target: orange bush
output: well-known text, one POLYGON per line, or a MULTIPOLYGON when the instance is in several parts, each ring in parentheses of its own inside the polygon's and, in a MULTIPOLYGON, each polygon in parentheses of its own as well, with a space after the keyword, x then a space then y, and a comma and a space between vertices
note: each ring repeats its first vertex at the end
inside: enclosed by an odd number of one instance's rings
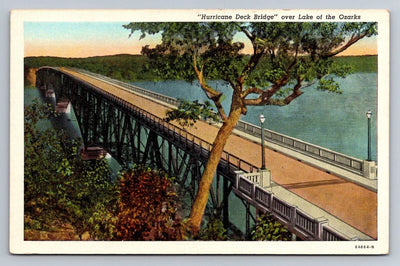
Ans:
POLYGON ((118 204, 118 208, 115 239, 120 240, 183 240, 183 231, 182 220, 178 211, 178 196, 175 191, 171 180, 165 174, 141 167, 137 167, 130 171, 123 173, 121 179, 119 187, 120 195, 118 204))

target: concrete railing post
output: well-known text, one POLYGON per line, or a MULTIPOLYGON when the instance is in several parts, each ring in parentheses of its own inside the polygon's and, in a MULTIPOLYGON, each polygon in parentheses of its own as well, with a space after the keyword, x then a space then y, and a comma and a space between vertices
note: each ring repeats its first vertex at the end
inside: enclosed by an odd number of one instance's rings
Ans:
POLYGON ((260 176, 261 178, 260 183, 261 187, 266 188, 270 188, 271 186, 271 171, 267 169, 261 169, 260 172, 260 176))
POLYGON ((320 217, 316 219, 317 223, 317 226, 314 238, 316 239, 314 240, 323 240, 323 226, 327 224, 328 224, 328 220, 324 217, 320 217))
POLYGON ((363 163, 363 175, 365 178, 372 179, 376 179, 377 177, 377 169, 375 161, 370 161, 364 160, 363 163))
POLYGON ((238 170, 240 171, 236 171, 234 172, 235 174, 235 188, 238 189, 239 189, 239 183, 240 175, 243 175, 244 173, 245 172, 238 170))
POLYGON ((298 207, 295 204, 294 206, 290 206, 290 220, 288 224, 288 228, 293 232, 295 228, 296 224, 296 214, 297 216, 296 212, 298 207))

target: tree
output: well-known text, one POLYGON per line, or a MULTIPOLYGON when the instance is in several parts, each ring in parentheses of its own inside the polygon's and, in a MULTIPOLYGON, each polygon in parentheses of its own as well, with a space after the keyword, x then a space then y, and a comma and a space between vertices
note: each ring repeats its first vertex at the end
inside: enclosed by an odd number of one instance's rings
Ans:
POLYGON ((149 45, 142 47, 142 53, 151 59, 151 67, 155 69, 161 79, 182 79, 190 81, 197 79, 203 91, 214 104, 222 120, 222 125, 215 139, 209 159, 202 176, 190 216, 190 221, 194 235, 199 231, 211 184, 225 144, 241 115, 246 115, 248 105, 287 105, 303 94, 304 89, 318 82, 318 89, 340 94, 339 84, 334 80, 334 76, 343 77, 350 71, 350 67, 340 67, 330 58, 341 53, 363 38, 377 34, 377 23, 306 23, 262 22, 240 23, 201 22, 195 23, 169 22, 167 23, 130 23, 123 26, 132 33, 141 31, 141 39, 148 35, 162 33, 162 42, 151 49, 149 45), (229 113, 221 105, 222 93, 209 85, 208 80, 224 80, 233 90, 229 113), (241 53, 245 43, 233 41, 238 32, 249 40, 252 50, 250 56, 241 53))

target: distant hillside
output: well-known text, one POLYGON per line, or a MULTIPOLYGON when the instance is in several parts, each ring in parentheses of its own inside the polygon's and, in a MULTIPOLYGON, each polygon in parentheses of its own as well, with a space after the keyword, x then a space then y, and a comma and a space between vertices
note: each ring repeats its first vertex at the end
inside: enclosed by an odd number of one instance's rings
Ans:
MULTIPOLYGON (((144 67, 148 61, 147 57, 140 55, 119 54, 121 55, 101 56, 85 58, 71 58, 49 57, 25 57, 25 68, 37 68, 43 66, 48 66, 75 67, 85 69, 89 71, 121 80, 128 81, 134 81, 153 80, 156 78, 154 73, 145 69, 144 67)), ((355 72, 377 72, 377 56, 348 56, 346 57, 336 57, 335 60, 341 64, 350 64, 354 66, 355 72)))
POLYGON ((149 71, 143 71, 143 67, 148 61, 147 57, 141 55, 137 55, 119 54, 121 55, 101 56, 85 58, 72 58, 50 57, 25 57, 25 68, 37 68, 43 66, 75 67, 88 70, 89 71, 121 80, 131 81, 146 80, 151 80, 155 78, 149 71))
POLYGON ((349 56, 335 57, 334 60, 341 64, 349 64, 354 66, 354 71, 357 72, 377 72, 377 55, 368 55, 366 56, 349 56))

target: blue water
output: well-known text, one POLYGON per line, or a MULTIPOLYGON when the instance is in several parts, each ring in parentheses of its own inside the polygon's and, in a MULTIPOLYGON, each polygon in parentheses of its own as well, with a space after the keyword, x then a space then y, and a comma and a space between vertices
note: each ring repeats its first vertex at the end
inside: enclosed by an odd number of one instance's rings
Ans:
MULTIPOLYGON (((377 95, 377 73, 355 73, 343 79, 337 79, 341 86, 343 94, 337 94, 319 91, 313 86, 305 89, 303 94, 287 106, 249 106, 247 115, 241 117, 242 120, 258 125, 258 118, 261 112, 266 116, 264 127, 323 147, 361 159, 367 159, 367 120, 365 114, 369 109, 373 112, 372 121, 372 159, 376 161, 376 117, 377 95)), ((190 83, 182 81, 166 81, 156 82, 147 81, 133 83, 134 85, 166 95, 177 98, 181 98, 189 100, 198 100, 204 102, 207 98, 197 82, 190 83)), ((222 103, 228 113, 232 92, 229 86, 221 81, 214 81, 209 84, 226 95, 222 103)))

